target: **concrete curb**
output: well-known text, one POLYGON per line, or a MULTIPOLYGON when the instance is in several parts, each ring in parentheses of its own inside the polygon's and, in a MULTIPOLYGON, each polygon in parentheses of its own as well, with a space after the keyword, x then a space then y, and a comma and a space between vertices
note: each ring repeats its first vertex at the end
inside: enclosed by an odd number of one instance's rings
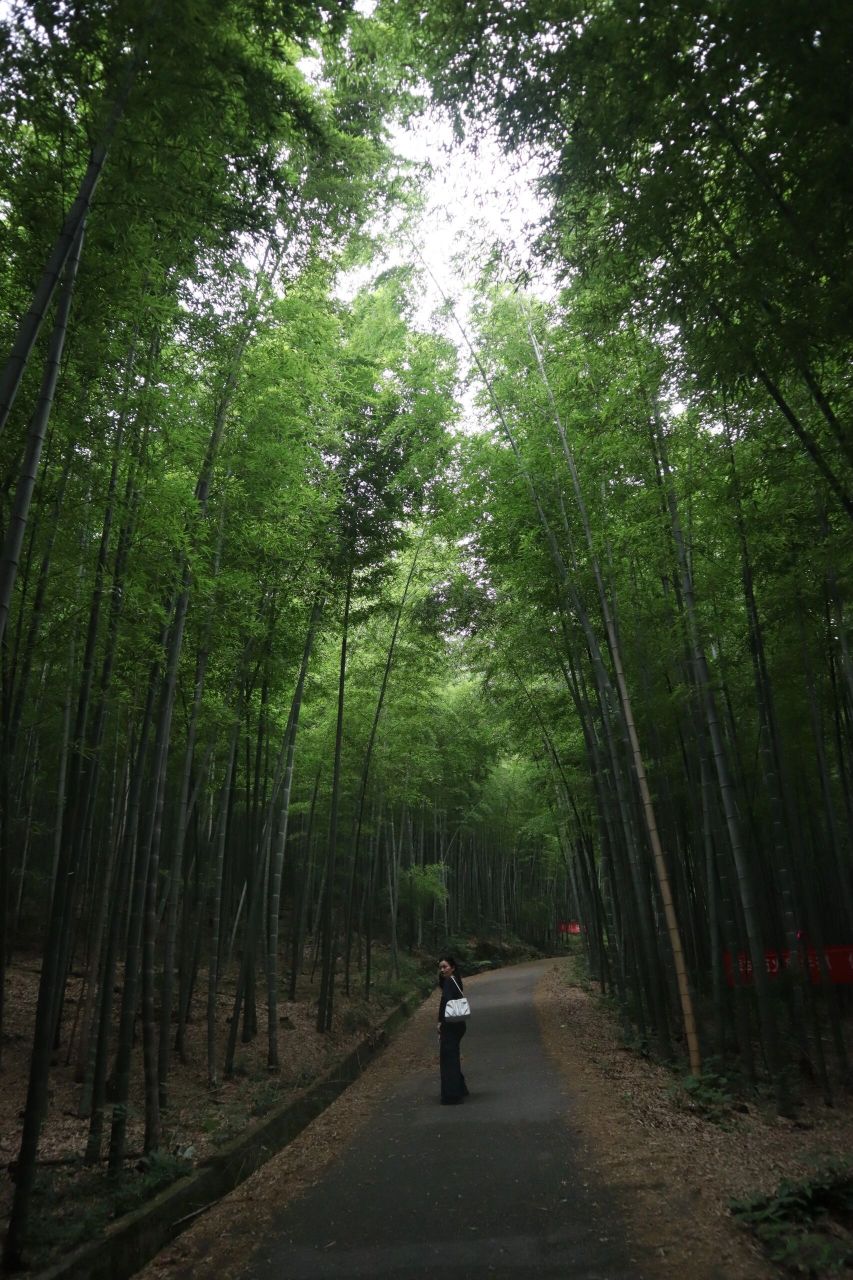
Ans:
POLYGON ((412 996, 399 1005, 356 1049, 323 1076, 303 1094, 273 1110, 190 1172, 170 1185, 142 1207, 115 1221, 101 1236, 79 1247, 59 1262, 36 1274, 32 1280, 127 1280, 196 1219, 281 1150, 353 1083, 419 1005, 424 997, 412 996))

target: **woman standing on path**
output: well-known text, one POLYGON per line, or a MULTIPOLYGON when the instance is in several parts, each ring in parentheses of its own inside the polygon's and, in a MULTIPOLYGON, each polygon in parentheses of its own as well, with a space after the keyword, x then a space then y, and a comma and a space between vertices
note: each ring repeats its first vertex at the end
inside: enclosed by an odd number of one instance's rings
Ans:
POLYGON ((445 1013, 447 1002, 461 995, 463 985, 453 956, 443 956, 439 962, 439 983, 441 990, 438 1024, 441 1086, 441 1103, 447 1105, 460 1104, 469 1092, 461 1069, 460 1056, 460 1042, 467 1028, 464 1021, 446 1022, 445 1013))

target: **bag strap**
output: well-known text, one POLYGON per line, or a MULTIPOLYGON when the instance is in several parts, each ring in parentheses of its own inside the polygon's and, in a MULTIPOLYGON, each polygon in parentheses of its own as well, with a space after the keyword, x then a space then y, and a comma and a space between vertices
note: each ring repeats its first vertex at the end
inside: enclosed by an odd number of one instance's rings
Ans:
POLYGON ((453 974, 450 974, 451 978, 456 986, 460 996, 464 995, 463 991, 453 974))

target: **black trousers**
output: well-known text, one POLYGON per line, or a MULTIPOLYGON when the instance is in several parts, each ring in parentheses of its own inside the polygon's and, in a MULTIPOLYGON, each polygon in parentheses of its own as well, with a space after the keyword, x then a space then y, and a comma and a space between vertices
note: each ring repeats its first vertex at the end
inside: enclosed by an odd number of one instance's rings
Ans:
POLYGON ((467 1029, 464 1021, 442 1023, 440 1034, 440 1051, 441 1099, 442 1103, 458 1103, 469 1093, 462 1073, 460 1061, 460 1042, 467 1029))

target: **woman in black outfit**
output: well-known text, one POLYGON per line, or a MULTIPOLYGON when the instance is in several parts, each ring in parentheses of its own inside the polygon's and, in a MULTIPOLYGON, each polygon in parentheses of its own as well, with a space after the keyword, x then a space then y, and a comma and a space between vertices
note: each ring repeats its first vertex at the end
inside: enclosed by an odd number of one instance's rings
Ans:
POLYGON ((460 1042, 466 1030, 466 1023, 462 1021, 447 1022, 444 1017, 447 1000, 459 997, 463 984, 455 960, 450 956, 440 957, 438 981, 442 991, 439 1009, 438 1027, 441 1086, 441 1103, 447 1105, 460 1104, 469 1092, 461 1070, 460 1057, 460 1042))

